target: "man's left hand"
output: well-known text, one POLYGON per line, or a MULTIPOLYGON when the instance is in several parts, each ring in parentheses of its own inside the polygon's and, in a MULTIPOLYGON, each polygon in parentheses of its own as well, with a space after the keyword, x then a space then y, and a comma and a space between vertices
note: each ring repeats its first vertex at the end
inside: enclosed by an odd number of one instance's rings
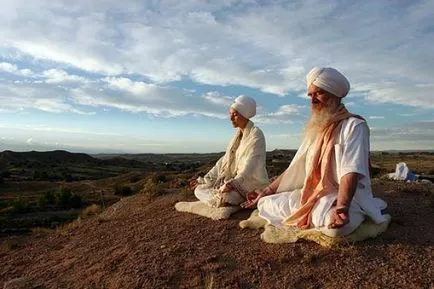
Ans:
POLYGON ((340 206, 342 207, 337 207, 333 209, 333 211, 331 215, 331 222, 328 227, 330 229, 338 229, 344 226, 349 223, 349 214, 348 212, 349 208, 345 206, 340 206))

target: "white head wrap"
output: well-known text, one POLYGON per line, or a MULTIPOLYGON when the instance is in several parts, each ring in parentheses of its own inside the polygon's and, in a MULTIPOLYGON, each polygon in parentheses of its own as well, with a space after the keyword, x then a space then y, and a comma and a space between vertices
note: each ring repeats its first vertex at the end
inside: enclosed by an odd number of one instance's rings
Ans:
POLYGON ((350 84, 346 77, 340 73, 340 72, 333 68, 325 68, 315 67, 307 74, 306 78, 307 84, 308 89, 312 84, 336 96, 341 98, 346 96, 350 89, 350 84))
POLYGON ((256 115, 256 102, 253 98, 243 95, 239 95, 234 101, 234 103, 230 106, 238 112, 243 116, 248 119, 249 119, 256 115))

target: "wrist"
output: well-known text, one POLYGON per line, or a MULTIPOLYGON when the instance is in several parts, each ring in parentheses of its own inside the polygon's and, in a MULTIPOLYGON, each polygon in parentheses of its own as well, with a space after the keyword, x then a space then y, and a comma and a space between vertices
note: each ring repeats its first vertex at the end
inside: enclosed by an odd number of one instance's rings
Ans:
POLYGON ((268 186, 264 189, 264 191, 265 195, 269 195, 274 194, 274 190, 268 186))
POLYGON ((347 205, 337 205, 335 209, 336 211, 340 212, 344 213, 343 212, 347 213, 349 210, 349 206, 347 205))

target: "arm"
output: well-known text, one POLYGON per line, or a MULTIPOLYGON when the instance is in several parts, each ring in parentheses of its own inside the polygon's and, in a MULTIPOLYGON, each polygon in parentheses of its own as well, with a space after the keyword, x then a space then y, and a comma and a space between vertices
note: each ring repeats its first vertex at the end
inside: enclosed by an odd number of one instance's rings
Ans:
POLYGON ((191 190, 195 190, 198 185, 210 183, 216 180, 218 177, 221 165, 225 157, 225 155, 223 155, 216 163, 207 174, 203 177, 199 177, 195 179, 190 179, 189 182, 189 186, 191 190))
POLYGON ((346 225, 349 221, 349 215, 348 213, 351 202, 356 190, 357 186, 358 180, 360 176, 358 173, 348 173, 341 178, 338 194, 336 207, 333 210, 331 216, 331 222, 329 228, 333 229, 337 229, 346 225))
POLYGON ((352 201, 357 189, 358 183, 362 178, 369 178, 369 129, 365 122, 363 122, 356 125, 351 129, 342 145, 343 150, 341 163, 336 165, 341 166, 341 174, 336 206, 332 212, 329 228, 336 229, 341 228, 349 222, 349 216, 348 212, 352 201))
POLYGON ((211 169, 203 178, 206 184, 207 183, 213 181, 215 181, 218 177, 220 173, 221 167, 225 157, 226 157, 226 154, 222 156, 211 169))

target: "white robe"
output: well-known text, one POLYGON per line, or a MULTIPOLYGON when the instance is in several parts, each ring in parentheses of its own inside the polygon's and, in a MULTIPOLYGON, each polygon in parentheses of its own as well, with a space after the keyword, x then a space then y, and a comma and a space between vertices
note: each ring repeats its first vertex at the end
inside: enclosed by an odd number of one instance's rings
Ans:
MULTIPOLYGON (((343 121, 342 129, 337 135, 336 145, 334 147, 333 163, 334 179, 339 184, 342 177, 349 173, 357 173, 361 175, 350 208, 350 223, 341 230, 343 235, 351 233, 363 221, 365 214, 376 223, 380 223, 386 220, 380 211, 386 207, 386 202, 373 197, 369 169, 369 129, 365 121, 352 117, 343 121)), ((261 198, 258 204, 259 215, 264 218, 271 224, 278 227, 283 227, 282 222, 300 207, 300 196, 308 174, 311 169, 312 161, 315 151, 315 145, 305 139, 291 163, 285 172, 276 194, 261 198)), ((325 229, 329 223, 330 214, 333 204, 337 198, 337 192, 319 198, 312 210, 311 226, 325 229)), ((329 231, 327 235, 333 235, 329 231)))
MULTIPOLYGON (((269 182, 268 175, 266 169, 266 149, 265 138, 262 131, 257 126, 256 128, 250 120, 245 128, 239 145, 236 151, 234 162, 234 172, 224 180, 227 181, 235 180, 247 192, 257 188, 264 188, 269 182)), ((223 172, 223 165, 229 157, 228 151, 225 155, 220 158, 212 169, 202 178, 198 179, 199 184, 195 190, 195 194, 198 199, 208 204, 212 205, 212 200, 216 193, 216 188, 210 188, 223 172)), ((225 194, 225 201, 231 204, 237 205, 246 200, 245 196, 241 196, 237 191, 232 191, 225 194)))

